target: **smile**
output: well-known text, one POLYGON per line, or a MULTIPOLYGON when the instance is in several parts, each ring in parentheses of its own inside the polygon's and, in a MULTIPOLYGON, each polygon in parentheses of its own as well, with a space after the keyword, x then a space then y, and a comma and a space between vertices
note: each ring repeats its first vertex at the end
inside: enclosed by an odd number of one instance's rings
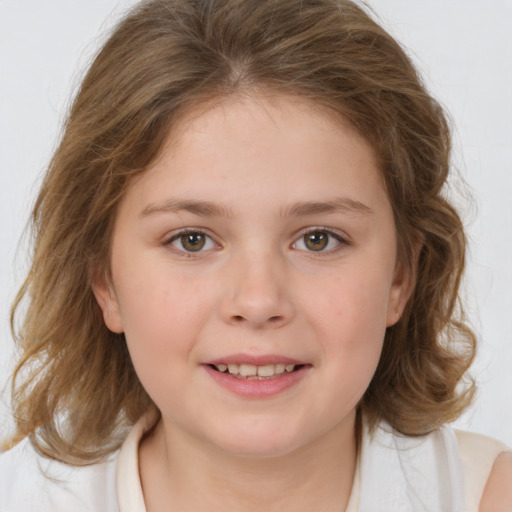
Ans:
POLYGON ((293 372, 303 365, 277 363, 279 364, 268 364, 259 366, 251 364, 225 364, 221 363, 219 364, 212 364, 211 367, 215 370, 221 373, 228 374, 239 379, 252 380, 266 380, 275 378, 284 374, 293 372))
POLYGON ((240 397, 254 399, 262 399, 276 396, 297 385, 313 370, 313 364, 280 356, 253 356, 245 354, 238 354, 229 356, 205 363, 202 366, 214 381, 223 388, 240 397))

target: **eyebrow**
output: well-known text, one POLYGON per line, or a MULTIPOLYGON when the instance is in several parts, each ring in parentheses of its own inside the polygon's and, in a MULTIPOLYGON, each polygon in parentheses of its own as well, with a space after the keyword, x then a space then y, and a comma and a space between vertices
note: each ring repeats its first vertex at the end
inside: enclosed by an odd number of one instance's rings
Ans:
POLYGON ((286 207, 281 213, 282 217, 295 216, 303 216, 319 214, 338 213, 344 213, 362 215, 370 215, 375 212, 370 207, 359 201, 349 198, 341 197, 326 201, 320 201, 298 202, 286 207))
POLYGON ((159 213, 171 213, 188 212, 199 216, 212 217, 217 216, 232 217, 232 211, 227 207, 213 202, 205 201, 169 199, 159 204, 151 204, 144 208, 140 214, 140 218, 144 218, 159 213))
MULTIPOLYGON (((372 209, 363 203, 359 201, 348 198, 337 198, 327 201, 309 201, 297 202, 281 210, 281 217, 316 215, 317 214, 344 213, 364 215, 369 215, 374 213, 372 209)), ((144 208, 139 216, 143 218, 161 213, 173 213, 188 212, 199 216, 210 217, 225 217, 229 218, 233 217, 233 213, 231 209, 224 205, 208 201, 186 200, 169 199, 159 204, 150 204, 144 208)))

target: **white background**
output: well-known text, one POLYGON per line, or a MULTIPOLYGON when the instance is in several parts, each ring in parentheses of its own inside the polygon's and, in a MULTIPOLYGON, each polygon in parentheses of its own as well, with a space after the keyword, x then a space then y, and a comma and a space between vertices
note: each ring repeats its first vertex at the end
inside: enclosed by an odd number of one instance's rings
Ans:
MULTIPOLYGON (((454 163, 466 180, 474 199, 458 199, 470 236, 469 263, 465 286, 469 317, 479 336, 480 346, 478 358, 473 370, 479 384, 479 393, 475 405, 458 423, 464 427, 496 437, 512 446, 512 58, 512 0, 369 0, 381 21, 406 47, 423 74, 429 88, 451 114, 455 129, 455 148, 454 163)), ((70 97, 98 45, 122 11, 135 2, 128 0, 0 0, 0 388, 6 387, 13 356, 13 344, 9 329, 9 306, 26 270, 26 252, 20 240, 41 175, 55 146, 70 97)), ((9 431, 8 393, 4 391, 0 405, 0 437, 9 431)))

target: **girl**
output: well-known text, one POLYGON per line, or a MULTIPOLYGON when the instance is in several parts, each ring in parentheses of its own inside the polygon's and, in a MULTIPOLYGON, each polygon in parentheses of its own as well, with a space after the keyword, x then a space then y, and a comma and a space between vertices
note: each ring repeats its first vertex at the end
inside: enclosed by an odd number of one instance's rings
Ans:
POLYGON ((0 511, 189 511, 238 509, 260 511, 433 511, 511 510, 512 494, 504 482, 512 477, 512 461, 502 445, 492 440, 451 430, 444 425, 458 417, 471 401, 474 386, 464 376, 473 358, 475 341, 458 307, 458 290, 464 262, 464 233, 459 217, 442 193, 449 169, 450 137, 443 111, 425 90, 400 46, 359 7, 348 0, 153 0, 140 3, 118 26, 93 63, 74 102, 60 143, 45 178, 32 215, 35 238, 32 268, 13 308, 28 304, 17 338, 22 354, 12 381, 18 444, 0 458, 0 511))

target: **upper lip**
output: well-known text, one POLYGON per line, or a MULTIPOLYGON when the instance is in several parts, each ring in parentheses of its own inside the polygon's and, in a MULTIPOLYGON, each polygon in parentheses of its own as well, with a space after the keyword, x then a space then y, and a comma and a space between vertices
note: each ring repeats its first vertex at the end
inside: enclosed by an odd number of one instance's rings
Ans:
POLYGON ((304 365, 309 363, 294 358, 273 354, 262 355, 240 354, 233 354, 210 360, 204 363, 208 365, 231 364, 250 364, 256 366, 262 366, 274 364, 287 364, 304 365))

